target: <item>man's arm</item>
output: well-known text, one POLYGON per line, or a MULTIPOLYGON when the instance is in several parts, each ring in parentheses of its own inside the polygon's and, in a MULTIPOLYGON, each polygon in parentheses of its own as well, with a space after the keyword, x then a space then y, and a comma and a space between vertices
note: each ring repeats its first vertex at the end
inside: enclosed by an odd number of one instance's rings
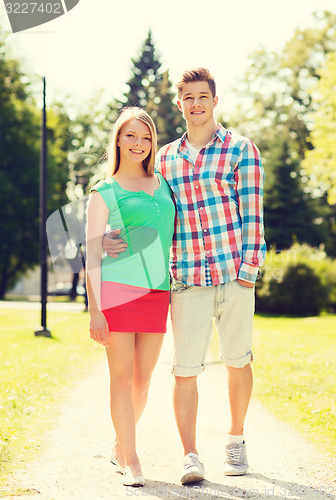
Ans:
POLYGON ((242 245, 243 251, 242 262, 238 274, 238 281, 242 281, 244 286, 253 286, 256 280, 259 268, 263 264, 266 250, 266 245, 264 239, 263 208, 263 194, 264 172, 259 151, 252 141, 248 140, 244 146, 239 160, 236 173, 237 183, 237 192, 239 211, 242 223, 242 245))
POLYGON ((111 257, 117 258, 121 252, 125 251, 128 246, 123 239, 117 237, 120 233, 120 229, 115 229, 109 231, 104 234, 102 243, 103 249, 107 254, 111 257))

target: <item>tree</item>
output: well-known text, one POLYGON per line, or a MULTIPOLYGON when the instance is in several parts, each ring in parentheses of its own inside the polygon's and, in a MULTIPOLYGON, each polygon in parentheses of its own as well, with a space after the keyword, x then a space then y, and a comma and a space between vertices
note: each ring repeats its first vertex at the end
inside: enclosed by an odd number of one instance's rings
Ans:
POLYGON ((156 97, 158 87, 161 80, 160 68, 161 64, 157 58, 155 48, 152 39, 151 29, 149 31, 146 40, 143 42, 140 53, 137 59, 132 58, 132 75, 127 84, 129 88, 128 92, 125 93, 123 102, 130 106, 138 106, 146 109, 149 102, 156 97))
POLYGON ((101 102, 103 96, 99 96, 86 103, 85 111, 77 112, 70 125, 71 141, 71 145, 68 156, 69 172, 69 180, 67 189, 67 193, 70 200, 74 201, 83 197, 87 192, 88 186, 92 186, 106 175, 105 153, 108 143, 109 132, 118 115, 119 110, 116 104, 107 106, 101 102))
POLYGON ((251 64, 246 74, 245 81, 238 85, 237 91, 243 100, 244 106, 240 112, 241 126, 245 126, 249 134, 259 141, 270 128, 276 127, 278 132, 287 131, 294 148, 298 153, 300 158, 304 157, 306 150, 312 147, 309 140, 310 126, 310 113, 315 109, 309 90, 319 77, 319 69, 324 63, 328 54, 336 50, 336 15, 326 11, 320 15, 315 15, 315 27, 302 30, 296 30, 293 36, 279 53, 269 52, 262 48, 250 56, 251 64))
POLYGON ((336 129, 336 54, 332 52, 329 56, 325 67, 318 72, 320 78, 314 87, 311 91, 311 96, 317 110, 313 114, 313 128, 310 135, 310 140, 315 149, 306 152, 306 156, 303 162, 303 168, 311 175, 314 186, 319 188, 323 192, 327 192, 328 196, 328 201, 330 205, 336 205, 336 151, 335 147, 336 129))
MULTIPOLYGON (((269 52, 262 48, 251 56, 251 63, 244 82, 236 88, 240 95, 241 104, 230 124, 244 134, 255 140, 261 151, 266 173, 265 196, 265 208, 266 230, 275 243, 279 245, 277 234, 285 234, 288 220, 276 216, 276 207, 285 209, 287 202, 292 209, 292 217, 289 221, 295 226, 300 221, 300 227, 296 226, 296 235, 299 241, 318 245, 327 238, 328 214, 323 196, 318 197, 308 182, 307 176, 302 168, 302 162, 306 152, 313 147, 310 140, 311 112, 317 107, 309 92, 309 88, 320 78, 319 69, 329 53, 336 49, 336 14, 325 12, 319 16, 315 15, 315 27, 302 30, 296 30, 293 36, 279 53, 269 52), (290 191, 295 187, 296 193, 302 198, 299 213, 297 213, 298 205, 294 203, 298 196, 293 197, 291 202, 284 188, 287 184, 290 191), (280 176, 281 167, 284 171, 280 176)), ((281 249, 286 240, 281 236, 281 249)))
POLYGON ((314 148, 313 150, 308 150, 302 165, 304 169, 310 177, 310 183, 317 192, 327 199, 326 217, 328 224, 328 237, 326 240, 326 250, 329 256, 336 257, 336 157, 335 148, 336 126, 336 54, 329 54, 325 67, 319 71, 320 78, 311 90, 312 100, 317 110, 312 114, 313 126, 310 136, 310 140, 314 148))
POLYGON ((5 57, 4 52, 6 43, 3 38, 0 43, 0 98, 1 102, 0 125, 0 194, 1 200, 0 209, 1 229, 0 252, 0 298, 2 298, 8 287, 12 285, 19 274, 28 269, 37 262, 39 249, 38 240, 39 160, 39 117, 36 111, 36 105, 29 93, 29 89, 16 61, 5 57))
POLYGON ((162 75, 161 81, 158 87, 158 95, 153 100, 149 102, 147 108, 149 113, 155 121, 158 133, 158 148, 176 139, 182 132, 185 127, 184 121, 181 113, 173 102, 174 98, 174 94, 168 71, 165 71, 162 75))
POLYGON ((320 243, 322 239, 320 232, 320 228, 314 221, 315 210, 312 202, 307 194, 304 190, 300 172, 298 160, 291 156, 288 143, 285 137, 280 137, 273 145, 270 151, 269 163, 272 167, 266 176, 264 201, 265 211, 265 234, 266 240, 269 246, 274 245, 277 250, 288 248, 296 241, 304 241, 310 244, 320 243))
MULTIPOLYGON (((39 259, 39 164, 41 111, 37 106, 31 86, 31 81, 21 72, 19 62, 9 56, 9 49, 6 37, 1 37, 0 42, 0 100, 1 104, 0 123, 0 195, 1 199, 0 210, 1 229, 0 248, 0 298, 3 298, 6 291, 15 284, 20 275, 38 263, 39 259)), ((51 119, 48 131, 48 157, 50 178, 49 183, 48 207, 51 212, 59 203, 63 204, 66 199, 65 192, 67 177, 66 149, 68 146, 65 131, 67 124, 64 112, 57 109, 48 113, 51 119), (62 122, 66 127, 61 127, 62 122)))
POLYGON ((119 108, 120 109, 124 106, 137 106, 145 109, 155 121, 158 133, 158 146, 161 146, 176 139, 181 133, 184 127, 184 121, 182 115, 173 101, 174 95, 169 77, 168 71, 161 72, 161 64, 157 55, 152 39, 151 31, 149 30, 146 40, 143 43, 139 55, 136 59, 132 59, 131 77, 127 83, 129 89, 124 95, 123 99, 115 102, 111 105, 111 109, 119 108))

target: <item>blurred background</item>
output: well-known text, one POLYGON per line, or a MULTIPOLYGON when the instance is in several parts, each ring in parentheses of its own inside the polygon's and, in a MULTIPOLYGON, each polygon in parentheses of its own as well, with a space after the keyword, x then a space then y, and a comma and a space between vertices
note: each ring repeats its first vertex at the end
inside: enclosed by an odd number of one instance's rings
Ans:
MULTIPOLYGON (((0 496, 23 495, 8 478, 42 449, 43 431, 55 422, 55 412, 69 388, 102 359, 104 349, 89 338, 85 308, 83 231, 86 198, 91 186, 106 175, 104 155, 110 130, 122 106, 137 105, 145 108, 157 124, 159 147, 183 134, 186 126, 176 105, 175 83, 183 70, 196 66, 207 66, 217 81, 218 104, 215 118, 226 127, 251 138, 260 149, 266 175, 264 203, 267 257, 256 284, 256 311, 254 319, 254 397, 281 420, 288 423, 323 452, 323 461, 313 463, 314 474, 324 473, 331 460, 335 471, 336 281, 336 0, 249 0, 208 2, 171 0, 162 4, 156 0, 117 2, 109 0, 81 0, 70 12, 41 26, 13 34, 4 5, 0 0, 0 409, 0 496), (39 214, 41 120, 43 105, 43 76, 46 80, 47 148, 47 215, 54 246, 48 250, 48 322, 50 338, 37 329, 40 305, 46 302, 40 296, 40 273, 39 214), (74 218, 80 223, 72 236, 55 230, 74 218)), ((219 355, 218 339, 213 335, 210 348, 214 360, 219 355)), ((329 484, 324 476, 318 485, 329 484)), ((323 495, 327 490, 311 491, 323 495)))
MULTIPOLYGON (((12 35, 4 7, 0 14, 0 300, 20 298, 39 300, 39 167, 42 94, 42 76, 46 77, 47 89, 48 215, 76 200, 84 200, 91 186, 105 176, 104 154, 110 130, 121 108, 127 105, 136 105, 146 109, 157 124, 159 147, 184 133, 185 123, 176 105, 174 83, 184 69, 195 66, 207 66, 216 79, 219 99, 216 119, 226 127, 252 139, 260 149, 266 174, 264 205, 268 252, 265 265, 257 282, 257 311, 293 315, 319 315, 322 311, 336 312, 336 54, 336 9, 333 0, 303 0, 276 2, 243 0, 234 5, 224 1, 205 6, 198 2, 171 2, 161 9, 153 0, 141 5, 133 1, 118 6, 108 0, 100 0, 93 5, 89 0, 80 0, 79 4, 66 15, 37 28, 12 35)), ((49 297, 65 296, 85 302, 83 259, 85 249, 81 243, 61 255, 49 268, 48 287, 49 297)))

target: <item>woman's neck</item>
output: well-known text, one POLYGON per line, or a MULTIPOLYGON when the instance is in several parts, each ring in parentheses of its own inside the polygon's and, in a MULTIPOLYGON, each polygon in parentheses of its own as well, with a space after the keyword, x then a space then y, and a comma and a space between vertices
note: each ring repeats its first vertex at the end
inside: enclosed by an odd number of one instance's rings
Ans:
POLYGON ((123 177, 138 178, 145 177, 148 175, 145 169, 144 168, 142 163, 137 164, 135 163, 129 164, 131 163, 121 161, 118 169, 114 176, 123 177))

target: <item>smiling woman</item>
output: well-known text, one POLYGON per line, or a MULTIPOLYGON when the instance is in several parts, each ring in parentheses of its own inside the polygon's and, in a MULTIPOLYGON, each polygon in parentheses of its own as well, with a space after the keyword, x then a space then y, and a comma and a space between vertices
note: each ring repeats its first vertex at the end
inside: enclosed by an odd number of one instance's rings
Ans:
POLYGON ((137 108, 126 108, 121 114, 114 126, 108 151, 108 158, 110 171, 106 180, 98 183, 92 188, 88 208, 87 243, 87 275, 91 338, 105 346, 110 372, 110 391, 111 414, 116 434, 115 444, 111 459, 116 471, 124 474, 123 485, 141 486, 145 484, 135 446, 135 427, 145 407, 151 376, 159 355, 166 326, 169 301, 169 254, 174 228, 175 207, 169 186, 161 175, 154 175, 154 165, 156 146, 156 130, 153 121, 144 110, 137 108), (114 257, 102 254, 102 242, 106 225, 120 230, 120 235, 127 243, 127 249, 114 257))
POLYGON ((132 162, 136 159, 138 163, 137 168, 138 176, 149 181, 145 174, 151 177, 154 173, 154 167, 157 137, 156 129, 154 123, 147 113, 139 108, 126 108, 120 115, 114 126, 110 140, 107 153, 109 170, 107 178, 115 175, 119 170, 123 172, 124 177, 133 177, 127 174, 128 161, 132 162), (135 156, 130 156, 131 150, 135 156))
POLYGON ((151 149, 152 142, 151 135, 147 125, 136 119, 132 119, 121 130, 117 144, 119 148, 121 158, 136 163, 142 162, 149 156, 151 149))

